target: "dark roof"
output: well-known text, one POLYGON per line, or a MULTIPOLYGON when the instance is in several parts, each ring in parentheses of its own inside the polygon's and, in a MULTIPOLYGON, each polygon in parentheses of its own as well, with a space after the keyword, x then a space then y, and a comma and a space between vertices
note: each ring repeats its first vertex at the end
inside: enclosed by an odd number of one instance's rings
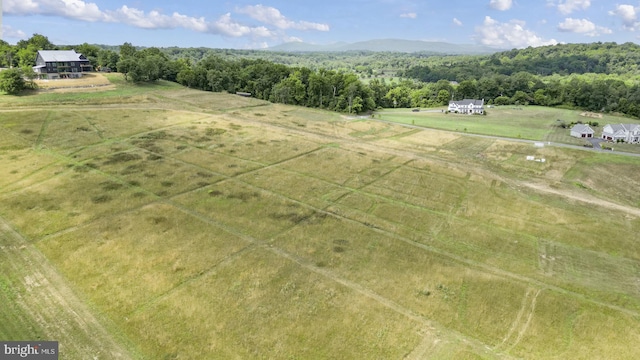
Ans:
POLYGON ((450 105, 452 103, 459 105, 470 105, 483 106, 484 104, 484 99, 480 100, 472 99, 463 99, 465 100, 454 101, 450 101, 450 105))

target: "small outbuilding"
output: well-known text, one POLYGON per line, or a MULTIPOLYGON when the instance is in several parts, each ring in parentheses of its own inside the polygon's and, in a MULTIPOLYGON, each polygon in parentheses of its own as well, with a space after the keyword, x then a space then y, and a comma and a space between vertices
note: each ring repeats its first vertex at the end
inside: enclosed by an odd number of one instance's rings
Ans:
POLYGON ((595 132, 589 125, 585 124, 576 124, 576 125, 572 127, 570 131, 570 135, 573 137, 580 138, 593 138, 595 133, 595 132))

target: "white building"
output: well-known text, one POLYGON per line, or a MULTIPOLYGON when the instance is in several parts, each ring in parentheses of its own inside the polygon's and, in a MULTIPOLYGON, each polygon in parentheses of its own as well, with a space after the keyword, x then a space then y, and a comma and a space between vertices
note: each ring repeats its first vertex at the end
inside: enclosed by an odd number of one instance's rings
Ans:
POLYGON ((463 99, 465 100, 453 101, 449 102, 448 110, 449 112, 465 114, 484 114, 484 99, 480 100, 472 99, 463 99))
POLYGON ((616 142, 619 140, 621 140, 627 143, 640 143, 640 125, 634 124, 608 124, 603 127, 602 138, 603 139, 616 142))
POLYGON ((577 124, 571 128, 571 130, 570 134, 572 137, 583 138, 590 138, 594 137, 595 132, 589 125, 585 124, 577 124))

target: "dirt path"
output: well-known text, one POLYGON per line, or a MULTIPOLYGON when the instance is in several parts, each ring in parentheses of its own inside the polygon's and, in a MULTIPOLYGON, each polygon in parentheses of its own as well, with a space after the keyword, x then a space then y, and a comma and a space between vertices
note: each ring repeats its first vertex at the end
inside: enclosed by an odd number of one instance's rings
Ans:
POLYGON ((15 279, 16 304, 32 319, 25 319, 25 323, 36 323, 49 341, 59 341, 61 358, 74 359, 133 359, 132 354, 105 328, 103 324, 76 295, 57 271, 49 262, 42 253, 11 227, 9 223, 0 217, 0 258, 9 270, 4 276, 15 279))
POLYGON ((517 346, 524 336, 528 329, 535 314, 535 310, 538 297, 542 291, 542 289, 538 289, 533 298, 531 302, 528 310, 528 314, 526 320, 522 325, 515 340, 511 345, 507 351, 510 351, 517 346))
POLYGON ((586 196, 586 195, 573 192, 566 190, 559 190, 551 188, 548 186, 543 184, 527 182, 523 182, 522 185, 540 192, 557 195, 565 198, 593 205, 598 208, 620 211, 635 217, 640 217, 640 208, 622 205, 614 203, 601 199, 586 196))

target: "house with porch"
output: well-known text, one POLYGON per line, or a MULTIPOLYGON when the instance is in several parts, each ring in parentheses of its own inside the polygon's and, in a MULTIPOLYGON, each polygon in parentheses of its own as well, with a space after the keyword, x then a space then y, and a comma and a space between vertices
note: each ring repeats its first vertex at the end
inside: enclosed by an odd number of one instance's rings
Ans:
POLYGON ((450 112, 464 114, 484 114, 484 99, 480 100, 472 99, 463 99, 465 100, 453 101, 449 101, 448 111, 450 112))
POLYGON ((36 64, 33 68, 40 78, 47 79, 72 78, 77 78, 81 77, 83 72, 92 71, 92 66, 87 58, 83 55, 72 50, 39 50, 36 59, 36 64))
POLYGON ((633 144, 640 143, 640 125, 636 124, 608 124, 603 127, 602 135, 602 139, 615 142, 622 141, 633 144))
POLYGON ((572 127, 570 131, 570 135, 573 137, 580 138, 593 138, 595 133, 595 132, 589 125, 585 124, 576 124, 576 125, 572 127))

